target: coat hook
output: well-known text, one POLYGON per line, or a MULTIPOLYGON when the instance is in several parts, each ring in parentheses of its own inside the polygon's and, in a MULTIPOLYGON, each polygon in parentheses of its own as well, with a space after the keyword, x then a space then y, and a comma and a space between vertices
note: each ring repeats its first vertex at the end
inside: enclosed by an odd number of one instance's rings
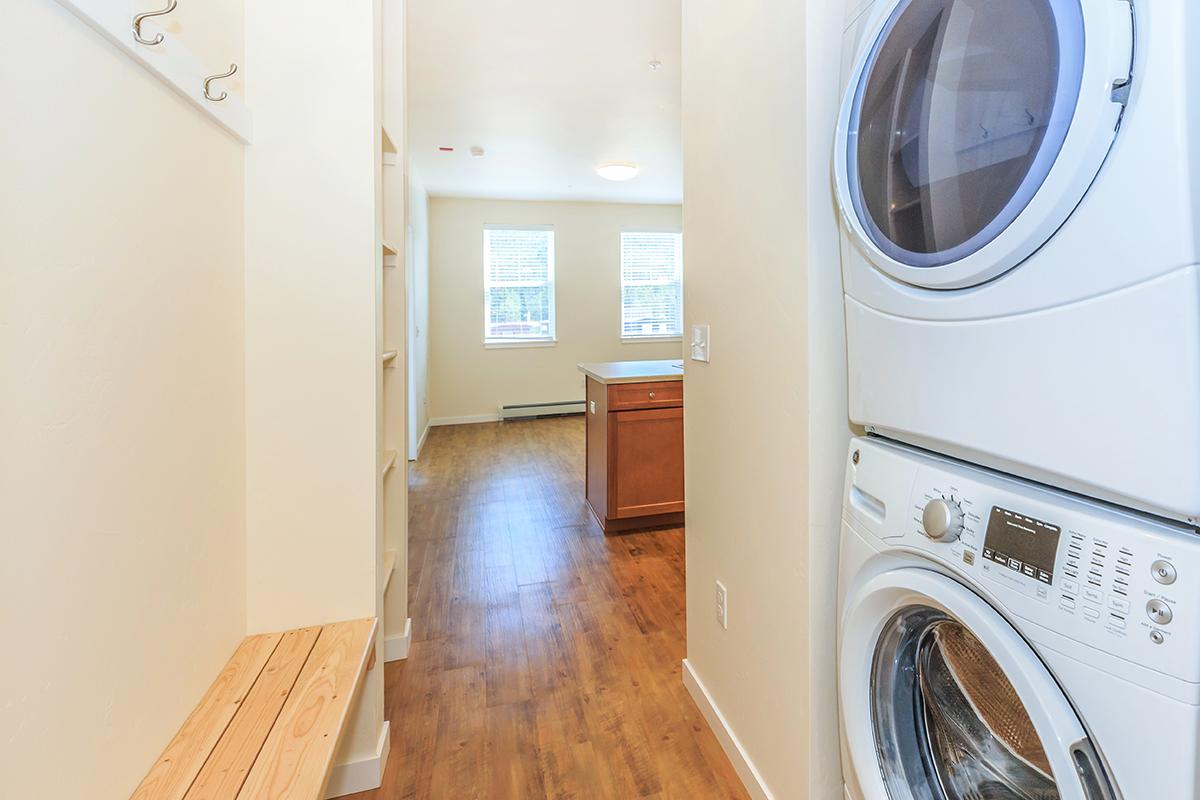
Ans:
POLYGON ((141 36, 141 25, 144 19, 168 14, 175 10, 177 6, 177 0, 170 0, 168 6, 162 10, 140 13, 133 18, 132 25, 132 29, 135 40, 142 45, 153 46, 161 44, 164 40, 163 34, 158 32, 153 39, 146 39, 141 36))
POLYGON ((204 94, 207 99, 214 102, 219 102, 224 100, 229 94, 223 90, 219 96, 212 95, 210 91, 210 84, 214 81, 219 80, 233 76, 237 72, 238 68, 236 64, 231 64, 229 71, 225 73, 207 77, 204 81, 204 94))

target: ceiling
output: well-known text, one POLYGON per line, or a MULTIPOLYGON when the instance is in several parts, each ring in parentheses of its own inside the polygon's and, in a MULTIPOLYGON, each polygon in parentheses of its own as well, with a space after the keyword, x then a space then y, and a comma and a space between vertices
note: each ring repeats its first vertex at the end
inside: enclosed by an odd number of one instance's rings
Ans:
POLYGON ((408 0, 408 46, 409 152, 418 176, 431 195, 517 199, 679 203, 682 196, 680 128, 680 0, 408 0), (621 183, 604 180, 595 173, 596 165, 609 161, 635 162, 642 170, 636 178, 621 183), (485 149, 482 159, 470 156, 472 146, 485 149), (441 145, 455 148, 453 153, 438 152, 441 145), (650 61, 662 62, 657 71, 650 68, 650 61))

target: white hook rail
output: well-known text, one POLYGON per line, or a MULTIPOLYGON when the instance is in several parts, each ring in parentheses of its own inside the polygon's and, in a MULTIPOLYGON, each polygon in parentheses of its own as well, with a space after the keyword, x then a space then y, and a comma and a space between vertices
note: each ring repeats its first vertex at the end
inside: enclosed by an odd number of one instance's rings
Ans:
POLYGON ((196 56, 147 17, 141 21, 142 38, 158 42, 152 46, 141 45, 135 38, 131 20, 142 10, 143 3, 130 0, 56 0, 158 78, 197 109, 243 143, 250 143, 252 130, 250 111, 237 95, 230 94, 220 103, 209 102, 205 95, 205 80, 210 73, 196 56), (163 34, 161 41, 157 34, 163 34))

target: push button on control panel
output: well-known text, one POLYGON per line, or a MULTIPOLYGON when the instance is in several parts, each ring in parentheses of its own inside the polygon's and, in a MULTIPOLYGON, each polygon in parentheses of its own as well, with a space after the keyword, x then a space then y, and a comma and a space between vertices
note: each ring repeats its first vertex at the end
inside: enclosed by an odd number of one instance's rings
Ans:
POLYGON ((1157 560, 1151 566, 1151 571, 1154 578, 1157 582, 1163 585, 1171 585, 1177 580, 1177 573, 1175 568, 1171 563, 1164 560, 1157 560))
POLYGON ((1173 613, 1170 607, 1164 601, 1157 599, 1151 599, 1146 606, 1146 612, 1149 619, 1156 624, 1165 626, 1171 622, 1173 618, 1173 613))

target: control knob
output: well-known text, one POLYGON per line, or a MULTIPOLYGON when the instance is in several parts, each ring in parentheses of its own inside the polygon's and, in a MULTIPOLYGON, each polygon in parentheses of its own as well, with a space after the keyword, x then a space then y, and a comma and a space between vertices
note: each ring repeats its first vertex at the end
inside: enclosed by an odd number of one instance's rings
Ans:
POLYGON ((952 542, 956 540, 963 530, 964 514, 959 503, 952 499, 937 498, 930 501, 925 507, 922 518, 922 525, 927 536, 933 541, 946 542, 952 542))

